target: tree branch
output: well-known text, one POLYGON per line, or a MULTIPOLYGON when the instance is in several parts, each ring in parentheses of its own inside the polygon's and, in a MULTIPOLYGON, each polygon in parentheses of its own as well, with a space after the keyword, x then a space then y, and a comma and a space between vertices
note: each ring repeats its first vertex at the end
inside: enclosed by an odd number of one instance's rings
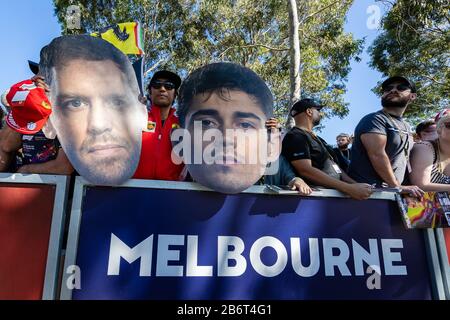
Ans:
POLYGON ((262 47, 272 51, 287 51, 290 49, 286 47, 282 48, 277 48, 271 47, 267 45, 261 44, 252 44, 250 45, 236 46, 232 46, 227 48, 222 52, 219 55, 219 59, 221 59, 225 54, 228 51, 235 48, 247 48, 258 47, 262 47))
POLYGON ((300 23, 301 24, 302 24, 307 20, 320 13, 325 10, 341 1, 342 0, 338 0, 324 7, 313 13, 306 16, 300 23))
POLYGON ((434 77, 423 74, 421 75, 426 78, 436 84, 440 85, 444 85, 444 83, 439 81, 434 78, 434 77))
POLYGON ((143 73, 144 79, 148 74, 149 73, 154 70, 160 65, 163 63, 168 61, 171 57, 172 56, 168 56, 170 57, 162 58, 159 60, 153 65, 148 69, 143 73))

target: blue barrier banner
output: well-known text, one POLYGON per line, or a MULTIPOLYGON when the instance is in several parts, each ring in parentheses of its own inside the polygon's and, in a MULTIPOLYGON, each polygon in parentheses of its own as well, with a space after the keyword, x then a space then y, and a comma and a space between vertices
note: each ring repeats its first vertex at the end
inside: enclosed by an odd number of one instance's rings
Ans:
POLYGON ((405 230, 395 202, 386 200, 359 201, 343 198, 318 198, 245 193, 234 195, 197 191, 122 187, 118 188, 100 187, 86 187, 82 205, 76 262, 81 271, 81 288, 72 290, 72 299, 432 299, 432 289, 423 233, 419 230, 405 230))

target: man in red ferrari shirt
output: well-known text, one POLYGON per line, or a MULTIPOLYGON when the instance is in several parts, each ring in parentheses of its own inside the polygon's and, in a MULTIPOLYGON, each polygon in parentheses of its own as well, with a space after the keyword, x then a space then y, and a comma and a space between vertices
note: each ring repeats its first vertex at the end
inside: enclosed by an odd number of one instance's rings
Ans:
POLYGON ((155 72, 148 86, 149 97, 151 104, 148 110, 148 121, 147 130, 143 132, 141 156, 138 167, 133 177, 139 179, 171 180, 173 181, 180 180, 180 175, 184 165, 182 164, 175 164, 172 160, 172 144, 170 138, 171 131, 179 125, 178 118, 175 114, 176 109, 172 106, 182 79, 176 74, 166 70, 155 72))

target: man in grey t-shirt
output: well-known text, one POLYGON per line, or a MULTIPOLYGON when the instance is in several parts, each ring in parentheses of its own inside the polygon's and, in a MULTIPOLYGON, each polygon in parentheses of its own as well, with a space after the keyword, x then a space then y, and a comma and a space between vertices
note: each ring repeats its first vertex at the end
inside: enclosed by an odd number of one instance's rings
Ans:
POLYGON ((379 186, 386 185, 390 187, 400 187, 403 191, 415 196, 421 196, 424 192, 416 186, 406 186, 402 185, 409 167, 408 158, 413 142, 410 126, 401 118, 407 107, 416 97, 416 88, 407 78, 397 76, 389 78, 382 83, 382 110, 365 116, 356 127, 348 175, 358 182, 363 182, 379 186))
POLYGON ((407 168, 407 155, 412 147, 413 143, 410 127, 402 118, 394 115, 388 115, 381 110, 367 115, 361 119, 355 130, 355 138, 351 155, 356 157, 351 166, 350 175, 356 180, 367 182, 367 183, 381 185, 384 180, 380 176, 372 165, 368 165, 370 158, 365 147, 361 140, 361 135, 369 133, 379 134, 385 136, 386 140, 385 152, 389 158, 394 175, 397 181, 403 182, 407 168))

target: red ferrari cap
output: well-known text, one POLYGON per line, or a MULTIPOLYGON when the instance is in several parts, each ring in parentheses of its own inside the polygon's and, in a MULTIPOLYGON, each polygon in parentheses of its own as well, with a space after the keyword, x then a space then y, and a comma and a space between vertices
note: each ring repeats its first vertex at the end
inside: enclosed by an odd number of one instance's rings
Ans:
POLYGON ((32 80, 25 80, 12 86, 6 96, 6 99, 10 107, 10 111, 6 118, 6 122, 11 129, 23 134, 33 134, 42 129, 52 111, 51 105, 45 93, 45 90, 36 86, 32 80))

